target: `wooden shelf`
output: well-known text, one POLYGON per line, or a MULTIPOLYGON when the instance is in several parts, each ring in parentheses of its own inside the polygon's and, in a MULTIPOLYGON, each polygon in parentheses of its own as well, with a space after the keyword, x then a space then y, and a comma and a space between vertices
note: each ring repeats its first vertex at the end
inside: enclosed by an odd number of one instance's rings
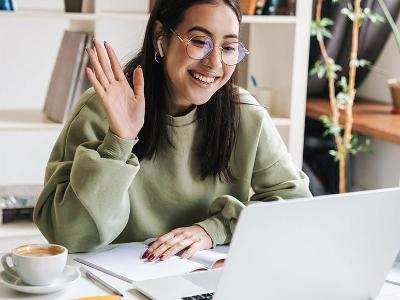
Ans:
MULTIPOLYGON (((356 100, 353 109, 353 117, 354 121, 353 126, 353 130, 358 133, 378 139, 393 143, 400 144, 400 115, 391 114, 392 105, 376 102, 360 100, 356 100)), ((310 98, 312 99, 307 99, 306 110, 306 116, 319 121, 320 115, 330 115, 330 108, 328 99, 310 98)), ((341 124, 343 121, 341 117, 341 124)))
MULTIPOLYGON (((142 20, 147 21, 149 17, 149 14, 144 12, 130 13, 105 12, 91 13, 72 13, 52 11, 35 11, 0 11, 0 17, 32 17, 63 18, 67 18, 71 20, 92 21, 96 20, 97 18, 104 17, 127 19, 128 18, 138 20, 142 20)), ((296 16, 266 16, 244 15, 241 23, 251 23, 258 24, 262 23, 271 24, 295 24, 297 19, 296 16)))
POLYGON ((242 23, 257 23, 278 24, 295 24, 297 19, 296 16, 274 16, 254 15, 244 15, 242 19, 242 23))
POLYGON ((95 14, 91 13, 71 13, 52 11, 0 11, 0 17, 28 17, 51 18, 67 18, 71 20, 75 20, 92 21, 96 18, 95 14))
POLYGON ((273 123, 274 121, 275 126, 280 127, 286 126, 290 126, 291 124, 291 122, 289 118, 284 118, 272 117, 273 123))
POLYGON ((25 130, 48 129, 55 130, 53 129, 61 130, 64 124, 55 123, 48 119, 43 115, 42 111, 36 110, 0 110, 0 130, 7 130, 12 129, 25 130))
POLYGON ((146 13, 142 12, 144 13, 136 12, 138 13, 127 13, 109 12, 101 12, 95 14, 96 18, 96 19, 104 17, 116 19, 125 19, 130 20, 143 21, 147 22, 150 16, 150 14, 146 13))

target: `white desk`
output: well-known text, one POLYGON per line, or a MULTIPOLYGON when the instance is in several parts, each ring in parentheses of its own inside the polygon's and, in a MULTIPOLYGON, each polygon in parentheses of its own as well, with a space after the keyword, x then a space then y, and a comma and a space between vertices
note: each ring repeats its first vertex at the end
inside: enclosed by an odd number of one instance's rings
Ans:
MULTIPOLYGON (((44 295, 33 295, 25 294, 13 291, 4 286, 0 285, 0 300, 9 299, 22 299, 26 300, 30 299, 41 300, 59 300, 76 299, 82 297, 109 295, 106 291, 92 283, 90 280, 82 277, 76 282, 70 285, 66 289, 52 294, 44 295)), ((46 242, 44 238, 33 224, 29 223, 16 223, 18 224, 0 225, 0 255, 19 245, 27 243, 46 242)), ((125 295, 124 299, 146 300, 147 298, 133 288, 130 284, 90 268, 91 271, 121 291, 125 295)), ((379 296, 376 300, 400 300, 400 286, 396 286, 391 284, 385 284, 379 296)), ((73 255, 69 255, 68 265, 81 266, 79 263, 72 261, 73 255)), ((0 270, 2 270, 1 265, 0 270)))
MULTIPOLYGON (((92 283, 91 281, 83 277, 76 282, 68 286, 68 288, 58 292, 46 295, 33 295, 16 292, 0 284, 0 299, 22 299, 49 300, 58 299, 56 300, 76 299, 82 297, 109 295, 106 291, 92 283)), ((11 223, 4 225, 0 225, 0 256, 21 244, 36 243, 47 243, 47 241, 33 223, 25 222, 21 222, 19 223, 11 223)), ((93 269, 89 268, 88 269, 112 285, 124 294, 124 299, 148 299, 133 288, 130 284, 93 269)), ((80 267, 82 265, 72 260, 75 255, 69 255, 68 262, 69 265, 80 267)), ((4 270, 0 264, 0 271, 4 270)))

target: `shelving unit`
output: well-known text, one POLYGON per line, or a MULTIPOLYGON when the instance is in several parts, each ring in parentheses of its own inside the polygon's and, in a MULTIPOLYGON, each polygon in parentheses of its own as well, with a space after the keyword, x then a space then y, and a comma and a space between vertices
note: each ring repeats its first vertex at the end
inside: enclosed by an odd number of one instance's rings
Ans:
POLYGON ((0 11, 0 18, 4 18, 29 17, 52 18, 66 18, 70 20, 79 20, 94 21, 96 17, 97 16, 93 13, 66 13, 60 12, 42 11, 44 12, 38 11, 0 11))
MULTIPOLYGON (((92 31, 97 39, 109 41, 113 45, 122 65, 135 55, 142 43, 149 14, 145 12, 141 13, 117 13, 98 10, 92 13, 66 13, 41 11, 23 12, 0 12, 0 78, 2 85, 0 92, 0 143, 2 147, 0 151, 0 185, 23 184, 39 184, 43 182, 44 171, 50 152, 63 125, 53 123, 44 118, 41 112, 46 95, 47 89, 64 30, 92 31)), ((302 160, 309 40, 309 31, 311 19, 311 0, 297 1, 297 16, 244 16, 241 29, 241 38, 251 52, 250 56, 239 65, 239 73, 240 85, 254 93, 250 80, 250 74, 256 77, 260 87, 273 89, 273 101, 269 111, 296 164, 301 167, 302 160)))
MULTIPOLYGON (((395 144, 400 144, 400 116, 391 113, 393 107, 389 104, 360 99, 356 99, 353 108, 353 118, 354 118, 352 127, 353 131, 360 133, 360 134, 380 140, 395 144)), ((317 98, 311 98, 307 99, 306 112, 307 117, 320 121, 320 116, 325 115, 331 115, 331 111, 329 99, 317 98)), ((341 114, 340 122, 343 126, 344 120, 344 114, 341 114)))
POLYGON ((255 16, 248 15, 244 15, 242 21, 243 24, 248 24, 246 23, 253 24, 257 24, 261 23, 264 24, 295 24, 297 19, 296 16, 267 16, 253 15, 255 16))

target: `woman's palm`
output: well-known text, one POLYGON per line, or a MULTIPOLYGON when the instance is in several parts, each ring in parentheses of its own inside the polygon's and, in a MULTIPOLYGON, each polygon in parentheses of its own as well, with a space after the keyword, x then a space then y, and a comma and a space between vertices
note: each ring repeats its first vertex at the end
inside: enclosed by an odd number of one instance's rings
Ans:
POLYGON ((93 69, 87 68, 86 70, 87 76, 95 89, 102 103, 108 119, 110 130, 121 138, 132 139, 137 136, 144 123, 145 105, 143 72, 140 67, 135 69, 133 75, 133 90, 128 83, 115 54, 112 48, 109 44, 105 43, 106 52, 95 39, 94 42, 95 49, 86 49, 93 69), (111 68, 108 62, 108 58, 110 62, 111 68))

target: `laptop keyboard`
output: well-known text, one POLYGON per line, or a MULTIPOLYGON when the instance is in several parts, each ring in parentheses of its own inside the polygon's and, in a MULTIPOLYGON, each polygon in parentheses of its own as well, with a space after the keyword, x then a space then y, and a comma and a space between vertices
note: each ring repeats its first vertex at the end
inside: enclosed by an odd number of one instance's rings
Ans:
POLYGON ((207 293, 205 294, 201 294, 188 297, 183 297, 182 300, 199 300, 197 299, 201 300, 201 299, 205 300, 212 299, 214 294, 215 293, 207 293))

